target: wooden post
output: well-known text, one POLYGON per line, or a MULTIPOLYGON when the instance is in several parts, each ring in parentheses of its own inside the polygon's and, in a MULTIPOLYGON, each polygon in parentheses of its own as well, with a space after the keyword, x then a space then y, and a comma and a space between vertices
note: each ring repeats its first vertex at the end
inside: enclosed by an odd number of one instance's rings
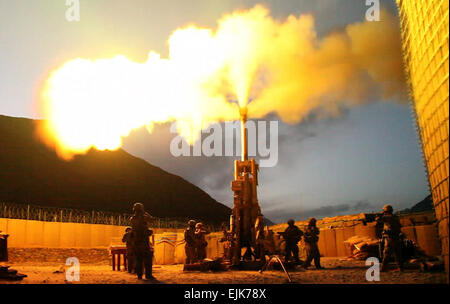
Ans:
POLYGON ((115 262, 116 256, 115 252, 112 252, 112 268, 114 272, 115 270, 116 266, 115 268, 116 260, 115 262))
POLYGON ((29 218, 30 206, 28 203, 27 208, 27 220, 29 220, 29 218))

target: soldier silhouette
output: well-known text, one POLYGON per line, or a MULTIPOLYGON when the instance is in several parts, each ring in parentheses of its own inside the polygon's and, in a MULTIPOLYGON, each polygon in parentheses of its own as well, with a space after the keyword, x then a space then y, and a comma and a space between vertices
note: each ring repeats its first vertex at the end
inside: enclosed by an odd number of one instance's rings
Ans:
POLYGON ((193 220, 189 220, 188 225, 184 233, 185 244, 186 264, 191 264, 195 262, 196 260, 196 247, 195 230, 196 222, 193 220))
POLYGON ((320 254, 318 246, 319 235, 320 231, 316 226, 316 218, 309 218, 308 225, 305 230, 304 235, 305 246, 307 253, 307 258, 304 264, 304 268, 308 268, 313 260, 316 268, 319 269, 323 269, 320 263, 320 254))
POLYGON ((153 249, 150 244, 149 237, 153 232, 148 228, 153 218, 145 211, 142 203, 134 203, 133 210, 134 214, 130 219, 132 230, 132 245, 135 256, 135 271, 138 277, 138 279, 142 279, 143 273, 145 268, 145 279, 154 279, 152 273, 152 269, 153 249))
POLYGON ((301 239, 303 233, 295 224, 294 220, 290 219, 288 222, 288 226, 284 232, 283 234, 284 240, 285 238, 286 246, 285 261, 288 262, 292 254, 296 263, 300 265, 298 243, 301 239))
POLYGON ((135 271, 135 254, 133 249, 132 238, 132 229, 131 227, 127 227, 125 231, 125 234, 123 235, 122 242, 126 243, 127 254, 128 270, 129 273, 134 273, 135 271))
POLYGON ((195 231, 196 249, 197 260, 201 261, 206 258, 206 250, 207 244, 205 236, 210 233, 204 226, 203 223, 199 222, 200 223, 197 223, 195 227, 196 229, 195 231))
POLYGON ((387 271, 387 264, 391 255, 394 255, 397 265, 397 271, 403 271, 402 255, 401 248, 401 225, 398 216, 393 214, 393 209, 391 205, 388 204, 383 207, 383 213, 377 217, 377 226, 383 226, 381 243, 384 247, 382 259, 381 271, 383 272, 387 271))

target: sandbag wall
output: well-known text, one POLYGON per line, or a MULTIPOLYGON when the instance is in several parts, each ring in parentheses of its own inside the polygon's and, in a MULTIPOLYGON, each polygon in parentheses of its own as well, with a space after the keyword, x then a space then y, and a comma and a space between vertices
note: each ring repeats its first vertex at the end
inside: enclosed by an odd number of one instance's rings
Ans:
MULTIPOLYGON (((365 217, 363 213, 359 215, 352 215, 329 218, 319 220, 317 224, 320 230, 320 234, 318 246, 322 256, 329 257, 343 257, 351 254, 348 247, 344 245, 344 241, 353 236, 365 236, 376 239, 375 224, 374 222, 364 225, 362 221, 365 217)), ((435 222, 434 213, 430 212, 425 213, 400 215, 400 219, 402 226, 402 231, 408 239, 412 240, 427 254, 433 256, 441 255, 441 248, 438 236, 437 226, 435 222)), ((287 227, 286 223, 269 227, 276 232, 283 231, 287 227)), ((303 221, 295 223, 303 231, 307 223, 303 221)), ((302 253, 303 240, 300 244, 300 253, 302 253)))

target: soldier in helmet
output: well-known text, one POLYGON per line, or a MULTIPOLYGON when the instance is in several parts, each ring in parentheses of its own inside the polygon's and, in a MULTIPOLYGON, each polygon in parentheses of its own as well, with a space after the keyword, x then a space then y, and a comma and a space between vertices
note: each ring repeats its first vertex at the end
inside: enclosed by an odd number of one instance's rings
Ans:
POLYGON ((127 254, 128 270, 129 273, 133 273, 135 270, 135 260, 133 247, 132 240, 132 229, 131 227, 127 227, 123 236, 122 241, 124 243, 126 243, 127 254))
POLYGON ((382 227, 382 237, 381 241, 384 246, 382 260, 381 271, 387 271, 387 264, 392 254, 394 255, 399 271, 403 270, 402 258, 401 253, 401 225, 398 216, 394 215, 392 205, 387 204, 383 207, 383 211, 377 218, 377 225, 382 227))
POLYGON ((206 250, 207 244, 205 236, 210 233, 203 224, 203 223, 200 222, 195 225, 195 229, 196 251, 197 258, 200 262, 201 261, 206 258, 206 250))
POLYGON ((294 220, 290 219, 288 222, 288 226, 284 232, 283 235, 286 244, 285 261, 289 261, 291 254, 291 252, 297 265, 300 264, 299 255, 299 250, 297 245, 299 241, 300 241, 303 234, 303 233, 295 224, 294 220))
POLYGON ((196 223, 193 219, 188 221, 188 226, 184 232, 185 246, 186 260, 186 264, 191 264, 195 262, 196 260, 196 250, 195 229, 196 223))
POLYGON ((135 257, 135 271, 138 277, 138 279, 142 279, 143 271, 144 273, 143 267, 145 270, 145 279, 154 279, 152 273, 152 269, 153 249, 150 244, 149 237, 153 232, 148 228, 153 218, 145 211, 142 203, 134 203, 133 210, 134 214, 130 219, 132 230, 132 243, 134 251, 135 257))
POLYGON ((310 266, 312 261, 314 260, 315 267, 318 269, 324 269, 320 264, 320 254, 318 246, 319 235, 320 231, 316 226, 316 218, 309 218, 308 225, 304 233, 304 238, 305 246, 307 253, 307 258, 303 266, 306 268, 310 266))

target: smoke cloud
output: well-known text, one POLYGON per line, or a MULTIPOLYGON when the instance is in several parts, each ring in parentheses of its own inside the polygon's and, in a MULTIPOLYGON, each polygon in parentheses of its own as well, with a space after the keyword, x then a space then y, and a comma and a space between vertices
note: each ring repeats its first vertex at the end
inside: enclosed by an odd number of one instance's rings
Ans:
POLYGON ((380 21, 355 23, 322 37, 316 35, 313 15, 290 16, 284 21, 275 20, 264 6, 258 5, 249 10, 235 12, 219 19, 217 29, 199 28, 193 25, 174 31, 169 40, 169 58, 165 59, 152 51, 145 63, 135 63, 120 55, 114 58, 92 60, 79 58, 69 61, 51 73, 43 90, 42 113, 46 121, 41 133, 48 144, 55 147, 63 157, 68 158, 75 153, 83 153, 92 148, 113 150, 122 146, 122 139, 132 131, 145 125, 151 133, 154 124, 177 121, 178 132, 193 144, 200 129, 206 128, 213 122, 239 119, 239 108, 247 107, 249 118, 262 118, 274 113, 287 123, 296 124, 313 112, 316 116, 338 114, 342 108, 355 106, 376 100, 406 100, 403 74, 399 28, 396 18, 383 10, 380 21))
POLYGON ((290 16, 284 23, 278 23, 269 17, 266 10, 258 8, 259 14, 258 21, 267 25, 257 28, 265 28, 265 39, 260 41, 259 45, 254 46, 254 50, 262 50, 260 72, 255 74, 251 95, 255 99, 249 106, 249 116, 262 117, 270 113, 275 113, 287 123, 298 123, 313 111, 331 115, 338 113, 341 107, 351 107, 379 99, 386 100, 395 99, 404 103, 406 93, 402 62, 399 26, 396 18, 386 11, 382 12, 380 22, 362 22, 349 25, 343 30, 334 32, 322 38, 318 38, 314 28, 314 19, 312 15, 290 16))

